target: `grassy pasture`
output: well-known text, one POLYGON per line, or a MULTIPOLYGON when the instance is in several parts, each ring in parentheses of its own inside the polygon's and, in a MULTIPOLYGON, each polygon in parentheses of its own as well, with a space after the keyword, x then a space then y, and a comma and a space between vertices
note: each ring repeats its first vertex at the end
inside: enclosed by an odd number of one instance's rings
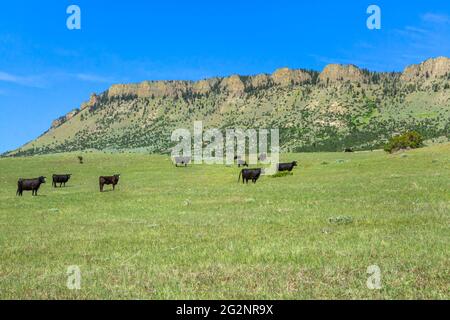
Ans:
POLYGON ((78 165, 77 154, 62 154, 0 160, 0 298, 71 299, 99 298, 104 299, 198 299, 312 299, 323 298, 402 299, 450 299, 450 143, 388 156, 385 152, 287 154, 282 159, 300 162, 293 175, 275 178, 264 177, 255 185, 237 184, 239 168, 207 165, 174 168, 168 157, 138 154, 84 154, 84 165, 78 165), (17 178, 45 175, 49 178, 35 198, 27 191, 21 199, 15 196, 17 178), (122 174, 115 192, 98 192, 98 175, 122 174), (72 265, 80 266, 82 276, 81 290, 68 290, 66 269, 72 265), (381 290, 369 290, 366 285, 370 265, 381 267, 381 290), (65 188, 52 189, 51 173, 72 173, 73 177, 65 188))

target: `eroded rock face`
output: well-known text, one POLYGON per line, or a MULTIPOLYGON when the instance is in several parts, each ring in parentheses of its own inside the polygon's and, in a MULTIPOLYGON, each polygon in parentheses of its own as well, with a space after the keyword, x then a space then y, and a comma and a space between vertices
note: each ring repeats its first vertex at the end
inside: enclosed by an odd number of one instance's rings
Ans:
POLYGON ((348 82, 346 81, 354 82, 358 82, 363 83, 368 80, 362 71, 357 67, 353 65, 329 64, 331 65, 327 65, 319 76, 320 82, 326 83, 333 82, 331 83, 340 82, 348 82))
MULTIPOLYGON (((370 83, 372 74, 364 71, 353 65, 330 64, 326 66, 320 74, 303 70, 284 68, 278 69, 272 75, 262 74, 250 76, 233 75, 229 77, 220 78, 216 77, 197 81, 147 81, 131 84, 117 84, 112 86, 102 95, 92 94, 89 100, 81 105, 81 110, 96 106, 102 99, 121 97, 159 98, 163 97, 172 98, 195 94, 205 95, 213 92, 217 94, 226 96, 232 99, 244 97, 255 89, 269 89, 273 87, 289 87, 295 85, 299 86, 317 83, 317 74, 319 83, 332 83, 338 84, 346 82, 359 83, 370 83)), ((407 83, 413 81, 430 84, 429 80, 443 78, 448 79, 450 72, 450 59, 445 57, 433 58, 420 64, 408 66, 403 73, 374 73, 379 79, 396 77, 407 83)), ((79 111, 76 109, 53 121, 51 127, 53 129, 76 116, 79 111)), ((314 100, 309 107, 314 108, 314 100)), ((336 113, 340 112, 337 106, 336 113)))
POLYGON ((206 94, 210 92, 216 88, 220 82, 220 78, 211 78, 209 79, 201 80, 194 83, 193 83, 192 87, 192 91, 195 93, 200 94, 206 94))
POLYGON ((64 123, 68 121, 74 117, 78 114, 80 110, 76 109, 73 110, 65 115, 53 121, 51 125, 51 129, 54 129, 58 127, 64 123))
POLYGON ((140 98, 159 97, 169 96, 172 97, 179 96, 188 91, 191 87, 191 82, 187 81, 145 81, 138 84, 119 84, 111 86, 108 92, 108 98, 114 97, 133 96, 142 97, 140 98))
POLYGON ((52 121, 51 128, 52 129, 59 127, 59 126, 65 122, 65 116, 62 116, 57 119, 52 121))
POLYGON ((80 110, 83 110, 87 108, 95 106, 96 103, 98 102, 99 98, 96 94, 97 93, 92 93, 88 102, 83 103, 80 108, 80 110))
POLYGON ((277 70, 272 74, 272 78, 275 84, 283 86, 296 85, 302 84, 311 81, 311 75, 308 73, 302 70, 292 70, 288 68, 282 68, 277 70))
MULTIPOLYGON (((262 88, 266 88, 273 85, 279 85, 283 86, 303 84, 311 80, 311 75, 307 72, 300 70, 291 70, 287 68, 283 68, 278 70, 270 76, 266 74, 259 74, 254 76, 244 77, 237 75, 221 78, 210 78, 194 82, 190 81, 145 81, 141 83, 129 84, 117 84, 110 87, 108 91, 108 97, 111 98, 115 97, 134 96, 145 98, 154 97, 171 97, 180 96, 187 93, 206 94, 210 93, 216 89, 233 96, 240 96, 244 94, 246 90, 251 88, 255 89, 262 88)), ((98 98, 91 96, 91 100, 87 103, 83 105, 83 109, 96 103, 98 98)))
POLYGON ((74 110, 68 113, 68 115, 67 113, 65 117, 66 121, 67 121, 71 120, 74 116, 78 114, 79 110, 78 109, 74 109, 74 110))
POLYGON ((249 77, 247 86, 251 86, 251 87, 256 89, 259 88, 265 88, 273 84, 272 83, 271 77, 265 74, 260 74, 258 75, 257 75, 249 77))
POLYGON ((450 59, 445 57, 437 57, 439 58, 430 59, 425 61, 420 64, 412 65, 406 68, 405 69, 401 77, 402 80, 407 82, 414 81, 422 81, 435 79, 443 77, 450 75, 450 59))
POLYGON ((222 80, 220 84, 220 89, 225 91, 229 93, 230 94, 238 96, 242 95, 245 91, 246 87, 243 81, 239 75, 232 75, 232 76, 224 78, 222 80))

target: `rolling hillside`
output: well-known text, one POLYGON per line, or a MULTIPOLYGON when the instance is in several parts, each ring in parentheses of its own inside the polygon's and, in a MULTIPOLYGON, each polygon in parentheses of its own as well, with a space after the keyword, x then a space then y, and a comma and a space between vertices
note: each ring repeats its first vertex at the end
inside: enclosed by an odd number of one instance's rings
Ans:
POLYGON ((35 140, 4 155, 15 156, 89 150, 141 150, 152 153, 166 153, 171 146, 170 135, 174 128, 192 128, 193 120, 203 120, 205 128, 280 128, 282 151, 294 152, 307 151, 337 151, 349 146, 362 151, 379 147, 391 136, 404 130, 418 130, 427 139, 440 138, 446 140, 450 135, 450 59, 442 57, 407 67, 402 73, 378 73, 360 69, 353 65, 329 65, 322 71, 280 69, 269 75, 242 76, 236 75, 223 78, 214 78, 198 81, 148 81, 137 84, 118 84, 99 94, 92 94, 89 101, 53 122, 50 129, 35 140))

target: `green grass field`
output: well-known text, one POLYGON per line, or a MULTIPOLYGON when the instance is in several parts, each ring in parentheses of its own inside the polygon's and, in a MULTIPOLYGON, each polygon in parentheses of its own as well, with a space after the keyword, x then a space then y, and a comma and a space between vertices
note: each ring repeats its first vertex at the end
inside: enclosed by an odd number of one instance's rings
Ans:
POLYGON ((297 160, 299 165, 293 175, 275 178, 264 177, 255 185, 237 184, 238 168, 206 165, 175 169, 168 157, 138 154, 84 154, 85 164, 79 165, 75 154, 0 159, 0 298, 53 299, 295 299, 411 299, 450 299, 450 143, 393 155, 379 151, 349 154, 339 153, 291 154, 283 156, 283 160, 297 160), (40 175, 49 177, 36 198, 27 191, 22 198, 15 196, 17 177, 32 178, 40 175), (121 180, 115 192, 98 192, 98 176, 121 173, 121 180), (377 264, 381 270, 381 290, 367 289, 367 267, 377 264), (80 290, 68 290, 66 269, 73 265, 79 266, 82 278, 80 290), (72 173, 73 177, 66 188, 52 189, 51 173, 72 173))

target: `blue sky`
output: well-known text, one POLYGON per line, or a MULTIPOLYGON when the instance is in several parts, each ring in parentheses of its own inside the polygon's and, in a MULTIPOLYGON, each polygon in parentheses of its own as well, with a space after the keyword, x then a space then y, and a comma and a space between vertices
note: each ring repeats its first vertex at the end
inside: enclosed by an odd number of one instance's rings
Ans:
POLYGON ((447 0, 373 1, 356 0, 338 1, 317 0, 313 1, 265 1, 249 0, 205 1, 201 0, 159 1, 55 0, 26 1, 2 2, 0 9, 0 152, 13 149, 36 137, 48 128, 52 120, 79 106, 93 92, 102 92, 114 83, 137 82, 145 80, 170 79, 196 79, 234 74, 270 73, 280 67, 322 69, 327 63, 350 63, 373 70, 384 71, 400 71, 406 66, 436 56, 450 56, 450 4, 447 0), (81 8, 81 30, 68 30, 66 26, 66 8, 74 3, 81 8), (375 3, 381 8, 382 30, 368 30, 366 8, 375 3))

